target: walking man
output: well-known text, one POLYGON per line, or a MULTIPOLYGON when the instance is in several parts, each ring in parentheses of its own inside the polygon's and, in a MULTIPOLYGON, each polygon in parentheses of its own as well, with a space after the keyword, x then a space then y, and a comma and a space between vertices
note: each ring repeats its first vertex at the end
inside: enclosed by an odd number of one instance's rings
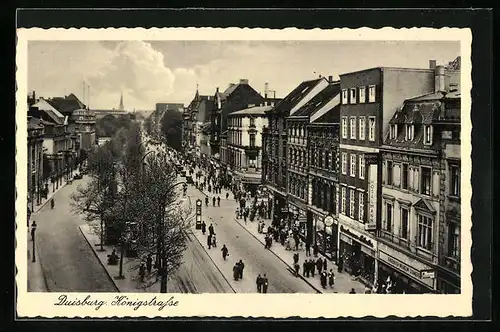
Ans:
POLYGON ((262 279, 262 291, 263 293, 267 293, 268 285, 268 279, 265 273, 262 279))
POLYGON ((309 277, 308 272, 309 272, 308 269, 308 262, 306 258, 303 263, 303 275, 305 278, 307 274, 307 277, 309 277))
POLYGON ((321 275, 323 266, 323 263, 321 257, 316 261, 316 266, 319 274, 321 275))
POLYGON ((239 219, 240 215, 240 211, 238 206, 236 209, 236 219, 239 219))
POLYGON ((207 243, 208 249, 211 249, 212 241, 212 234, 208 234, 210 235, 207 237, 207 243))
POLYGON ((239 266, 239 278, 242 279, 243 277, 243 270, 245 265, 244 264, 240 258, 240 261, 238 262, 239 266))
POLYGON ((215 195, 212 200, 213 202, 213 207, 215 207, 216 200, 215 195))
POLYGON ((202 234, 205 235, 206 231, 206 224, 203 220, 201 226, 202 234))
POLYGON ((328 281, 330 288, 333 288, 334 282, 334 273, 332 269, 330 269, 330 272, 328 274, 328 281))
POLYGON ((257 290, 259 294, 260 293, 262 292, 262 288, 263 284, 262 286, 263 279, 259 273, 256 279, 257 290))
POLYGON ((221 250, 222 252, 222 256, 225 261, 226 259, 226 258, 228 255, 228 250, 226 246, 224 245, 226 244, 224 244, 221 250))
POLYGON ((219 195, 217 198, 217 206, 220 207, 220 200, 221 200, 219 195))
POLYGON ((208 229, 209 229, 209 234, 210 236, 214 234, 214 228, 212 224, 211 223, 208 229))
POLYGON ((209 196, 205 197, 205 201, 206 207, 208 207, 209 201, 208 197, 209 196))
POLYGON ((31 241, 34 241, 35 234, 37 226, 36 221, 33 220, 31 227, 31 241))
POLYGON ((306 256, 310 256, 311 255, 310 248, 310 243, 308 242, 307 241, 305 245, 306 249, 306 256))
POLYGON ((226 200, 228 200, 229 196, 229 192, 226 192, 226 200))

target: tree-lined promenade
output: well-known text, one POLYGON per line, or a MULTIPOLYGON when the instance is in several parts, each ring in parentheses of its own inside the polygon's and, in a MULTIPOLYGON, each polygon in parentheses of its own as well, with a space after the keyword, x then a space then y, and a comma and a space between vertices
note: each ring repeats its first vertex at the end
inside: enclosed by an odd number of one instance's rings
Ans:
POLYGON ((191 228, 192 214, 188 207, 180 203, 177 186, 175 168, 168 161, 167 155, 163 151, 148 152, 141 138, 140 126, 134 123, 130 128, 119 130, 110 141, 89 155, 88 164, 90 179, 85 185, 79 187, 71 197, 73 213, 81 214, 100 236, 102 245, 116 245, 119 249, 118 255, 114 252, 109 255, 108 264, 120 264, 118 279, 124 277, 122 269, 124 256, 139 257, 143 262, 139 267, 139 278, 143 278, 146 272, 157 273, 156 279, 162 283, 160 289, 163 294, 167 291, 167 276, 173 274, 182 263, 182 258, 187 245, 186 232, 191 228))

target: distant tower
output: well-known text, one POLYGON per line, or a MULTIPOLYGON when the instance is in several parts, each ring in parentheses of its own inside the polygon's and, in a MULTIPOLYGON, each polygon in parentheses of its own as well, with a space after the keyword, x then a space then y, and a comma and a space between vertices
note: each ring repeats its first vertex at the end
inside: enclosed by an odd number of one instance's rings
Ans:
POLYGON ((122 110, 123 112, 124 108, 123 97, 123 92, 121 92, 120 102, 119 109, 120 110, 122 110))

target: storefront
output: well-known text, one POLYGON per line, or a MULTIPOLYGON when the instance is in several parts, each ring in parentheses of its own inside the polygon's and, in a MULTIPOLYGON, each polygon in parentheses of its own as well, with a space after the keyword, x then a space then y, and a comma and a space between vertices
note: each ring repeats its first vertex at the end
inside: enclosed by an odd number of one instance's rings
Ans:
POLYGON ((290 226, 294 226, 298 228, 299 232, 299 237, 303 240, 301 241, 306 241, 307 235, 307 215, 306 213, 307 207, 305 203, 299 201, 293 197, 289 196, 288 198, 288 202, 289 220, 290 226))
POLYGON ((401 250, 397 250, 380 242, 378 248, 378 280, 383 283, 391 282, 395 293, 420 294, 425 293, 435 293, 436 285, 436 272, 432 267, 404 254, 401 250))
POLYGON ((343 268, 349 273, 360 278, 362 280, 369 285, 373 285, 376 277, 376 260, 377 242, 367 234, 365 234, 344 225, 340 225, 339 230, 339 252, 343 260, 343 268))
POLYGON ((287 203, 286 196, 272 187, 267 186, 270 198, 272 199, 269 205, 272 211, 272 225, 279 226, 280 221, 283 217, 284 220, 287 217, 288 213, 287 203))
POLYGON ((315 243, 318 247, 318 251, 323 255, 333 261, 337 261, 338 246, 337 245, 338 231, 338 227, 337 220, 330 216, 328 217, 317 211, 310 209, 309 212, 312 218, 313 222, 312 228, 314 229, 313 243, 315 243))

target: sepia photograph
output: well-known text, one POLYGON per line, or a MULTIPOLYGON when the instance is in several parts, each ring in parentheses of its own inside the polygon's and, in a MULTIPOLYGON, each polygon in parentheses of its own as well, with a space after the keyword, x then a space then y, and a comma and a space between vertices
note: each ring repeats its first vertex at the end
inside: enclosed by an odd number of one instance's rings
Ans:
POLYGON ((461 41, 456 32, 427 32, 384 36, 379 30, 328 38, 295 37, 289 33, 270 38, 251 30, 242 35, 213 32, 214 39, 185 38, 142 34, 45 30, 40 36, 24 30, 22 70, 17 73, 19 88, 16 117, 25 153, 16 162, 24 168, 18 178, 16 263, 20 266, 16 281, 21 292, 41 299, 52 294, 44 311, 80 306, 95 312, 106 306, 129 307, 133 315, 144 315, 137 307, 175 307, 189 301, 181 296, 195 294, 188 303, 219 294, 249 296, 255 306, 271 301, 300 301, 321 301, 352 296, 346 303, 364 301, 374 307, 393 298, 429 306, 452 301, 455 295, 469 309, 471 300, 470 215, 470 33, 461 41))

